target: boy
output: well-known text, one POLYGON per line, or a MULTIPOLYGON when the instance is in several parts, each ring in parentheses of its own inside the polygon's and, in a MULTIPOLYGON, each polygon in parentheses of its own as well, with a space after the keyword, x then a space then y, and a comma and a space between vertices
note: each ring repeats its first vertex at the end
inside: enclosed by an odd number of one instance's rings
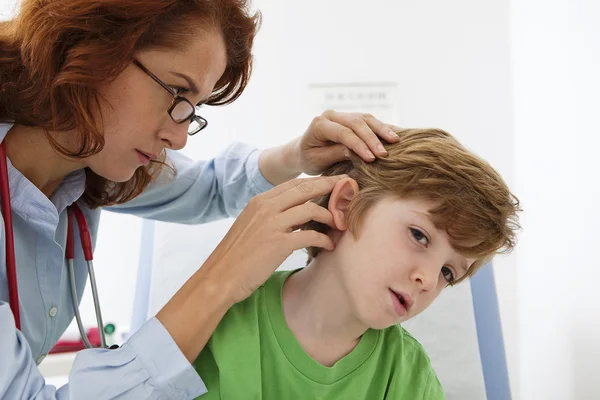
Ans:
POLYGON ((433 400, 444 399, 442 388, 422 347, 399 324, 425 310, 445 287, 456 284, 472 275, 498 252, 514 248, 519 204, 502 179, 488 164, 468 151, 446 132, 433 129, 406 129, 398 131, 400 142, 387 146, 389 156, 369 164, 355 157, 331 167, 326 175, 348 174, 334 188, 331 194, 315 201, 332 212, 336 230, 312 221, 303 228, 326 232, 337 245, 332 252, 310 247, 307 267, 298 270, 277 272, 251 296, 228 311, 195 364, 209 391, 198 399, 366 399, 433 400))

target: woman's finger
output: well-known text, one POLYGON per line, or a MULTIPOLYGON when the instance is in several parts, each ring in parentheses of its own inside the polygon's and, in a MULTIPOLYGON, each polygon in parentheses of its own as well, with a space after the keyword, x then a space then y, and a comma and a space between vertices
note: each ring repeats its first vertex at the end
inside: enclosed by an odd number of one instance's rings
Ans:
POLYGON ((376 157, 366 143, 351 129, 339 123, 326 119, 322 122, 321 127, 322 135, 326 140, 342 144, 357 154, 366 161, 374 161, 376 157))
POLYGON ((287 181, 278 185, 274 187, 268 191, 256 196, 255 198, 261 199, 265 200, 274 198, 291 189, 303 183, 309 183, 314 181, 318 181, 324 179, 324 177, 318 176, 316 177, 302 178, 298 178, 287 181))
POLYGON ((395 132, 402 130, 402 128, 392 124, 388 124, 388 126, 392 132, 394 137, 398 138, 399 139, 397 134, 395 132))
POLYGON ((321 149, 316 149, 317 157, 322 160, 328 160, 329 163, 332 164, 346 160, 350 159, 350 151, 345 145, 341 144, 335 144, 328 146, 321 149))
POLYGON ((288 232, 292 232, 304 224, 310 221, 316 221, 327 225, 335 229, 335 225, 332 214, 327 209, 312 202, 308 202, 291 208, 280 215, 280 225, 282 229, 288 232))
POLYGON ((335 248, 335 244, 333 240, 327 235, 313 230, 303 230, 301 231, 297 231, 290 233, 291 237, 291 245, 294 250, 302 249, 309 247, 319 247, 331 251, 335 248))
POLYGON ((321 196, 330 193, 337 182, 347 175, 340 175, 338 176, 324 176, 316 178, 312 178, 305 179, 299 178, 294 180, 294 184, 286 190, 282 192, 278 195, 269 199, 271 205, 275 210, 280 212, 305 203, 310 200, 321 196))
POLYGON ((363 119, 374 133, 385 140, 390 143, 394 143, 399 140, 398 136, 394 131, 401 129, 393 125, 387 124, 382 122, 370 114, 361 114, 362 119, 363 119))
MULTIPOLYGON (((383 137, 389 137, 387 127, 382 123, 369 114, 345 113, 332 112, 327 116, 331 121, 350 129, 354 135, 355 135, 366 144, 372 153, 381 156, 386 156, 387 152, 381 142, 373 128, 378 128, 377 132, 381 131, 385 133, 383 137)), ((353 143, 346 142, 350 137, 347 135, 340 135, 340 142, 350 148, 353 143)), ((371 161, 368 158, 364 161, 371 161)))

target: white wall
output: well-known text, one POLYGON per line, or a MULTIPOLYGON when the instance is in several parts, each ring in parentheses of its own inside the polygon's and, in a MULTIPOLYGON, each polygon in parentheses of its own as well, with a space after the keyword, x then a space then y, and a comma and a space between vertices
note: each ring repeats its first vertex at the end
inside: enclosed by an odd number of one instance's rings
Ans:
POLYGON ((600 279, 600 263, 598 256, 600 187, 598 160, 600 126, 598 119, 600 84, 599 74, 600 66, 600 3, 594 0, 516 0, 511 3, 512 46, 515 95, 515 129, 517 188, 525 206, 524 230, 517 253, 519 308, 520 365, 523 378, 519 390, 522 399, 567 399, 588 400, 600 398, 600 382, 597 377, 600 354, 600 293, 597 286, 600 279))
POLYGON ((17 7, 19 2, 16 0, 0 0, 0 20, 5 20, 10 18, 16 14, 17 7))

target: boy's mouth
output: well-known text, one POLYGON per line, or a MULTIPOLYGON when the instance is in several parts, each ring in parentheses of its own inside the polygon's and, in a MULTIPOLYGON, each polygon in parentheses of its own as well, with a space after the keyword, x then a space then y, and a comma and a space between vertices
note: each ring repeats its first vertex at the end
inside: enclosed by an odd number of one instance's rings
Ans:
POLYGON ((395 307, 398 314, 403 314, 400 316, 404 316, 407 312, 408 313, 411 308, 413 304, 413 302, 411 298, 408 294, 401 292, 397 292, 391 289, 390 290, 390 291, 395 298, 397 299, 400 304, 399 305, 401 309, 398 309, 398 307, 395 307))

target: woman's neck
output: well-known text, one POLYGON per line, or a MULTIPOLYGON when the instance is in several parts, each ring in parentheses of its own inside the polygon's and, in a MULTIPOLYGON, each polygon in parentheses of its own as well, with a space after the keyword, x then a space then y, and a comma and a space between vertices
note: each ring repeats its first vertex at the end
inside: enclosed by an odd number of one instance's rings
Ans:
POLYGON ((4 140, 7 155, 13 166, 39 189, 45 195, 50 198, 68 174, 85 167, 83 161, 70 159, 56 152, 52 147, 42 128, 36 127, 29 127, 15 124, 8 132, 4 140))
POLYGON ((352 311, 348 294, 340 283, 340 279, 334 271, 339 270, 334 254, 322 252, 309 266, 291 275, 286 281, 283 288, 283 308, 286 321, 288 325, 305 351, 314 359, 324 365, 331 366, 354 349, 368 328, 357 319, 352 311))

